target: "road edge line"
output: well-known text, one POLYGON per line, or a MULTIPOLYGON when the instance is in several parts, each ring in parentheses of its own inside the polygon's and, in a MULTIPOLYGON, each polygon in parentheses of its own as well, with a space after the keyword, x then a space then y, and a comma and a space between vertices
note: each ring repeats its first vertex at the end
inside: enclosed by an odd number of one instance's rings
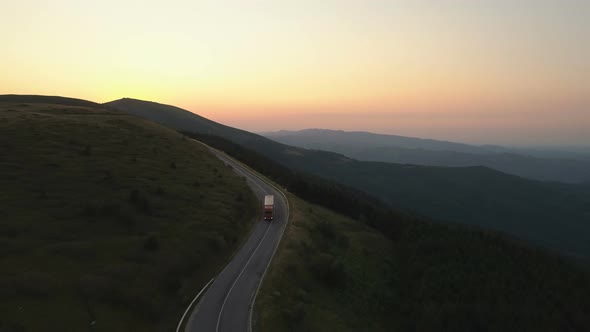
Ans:
POLYGON ((214 277, 207 283, 195 297, 189 305, 185 311, 177 327, 176 332, 179 332, 183 322, 186 316, 190 310, 193 306, 195 302, 200 296, 208 287, 215 279, 215 277, 214 277))
POLYGON ((268 270, 280 245, 285 231, 289 223, 290 215, 290 203, 285 193, 273 184, 260 177, 258 178, 265 182, 279 192, 284 198, 287 205, 287 216, 285 225, 281 232, 279 239, 274 249, 270 259, 261 277, 253 297, 251 300, 249 308, 248 328, 248 332, 252 332, 252 318, 253 314, 254 306, 256 299, 265 277, 268 270))
POLYGON ((233 157, 230 156, 225 152, 212 147, 207 144, 193 138, 190 138, 194 141, 210 149, 222 154, 231 159, 235 162, 244 166, 246 171, 250 173, 273 188, 281 194, 285 200, 287 204, 287 216, 285 225, 281 232, 281 235, 274 249, 270 259, 261 277, 253 297, 250 302, 249 309, 248 328, 248 332, 252 332, 252 323, 253 307, 260 289, 269 267, 273 260, 277 250, 282 240, 285 231, 289 223, 290 215, 290 203, 285 193, 275 185, 258 174, 258 172, 249 166, 233 157))

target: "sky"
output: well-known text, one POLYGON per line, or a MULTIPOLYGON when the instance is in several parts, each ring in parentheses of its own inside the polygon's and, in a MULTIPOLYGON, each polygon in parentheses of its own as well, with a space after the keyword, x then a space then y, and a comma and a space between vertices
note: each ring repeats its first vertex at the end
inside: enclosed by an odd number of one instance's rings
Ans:
POLYGON ((0 6, 0 93, 60 95, 104 102, 126 97, 142 99, 175 105, 222 123, 251 131, 294 130, 308 128, 321 128, 368 131, 481 144, 528 145, 590 145, 590 0, 314 0, 156 1, 6 0, 0 6))

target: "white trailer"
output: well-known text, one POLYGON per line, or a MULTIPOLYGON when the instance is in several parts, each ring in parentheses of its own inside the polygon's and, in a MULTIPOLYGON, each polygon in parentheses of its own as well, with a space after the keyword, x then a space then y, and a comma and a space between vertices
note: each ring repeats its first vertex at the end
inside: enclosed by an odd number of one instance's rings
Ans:
POLYGON ((264 200, 264 220, 270 221, 273 220, 274 195, 265 195, 264 200))

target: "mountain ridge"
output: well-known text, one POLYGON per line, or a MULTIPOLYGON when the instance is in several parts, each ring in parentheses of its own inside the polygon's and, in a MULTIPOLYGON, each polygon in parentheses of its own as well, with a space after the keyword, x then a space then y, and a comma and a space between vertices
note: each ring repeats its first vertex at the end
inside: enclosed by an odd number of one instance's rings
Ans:
MULTIPOLYGON (((587 186, 534 181, 481 166, 459 168, 426 166, 360 161, 338 153, 313 150, 289 146, 249 132, 219 124, 195 114, 188 119, 174 114, 177 107, 160 104, 150 104, 142 101, 120 100, 107 104, 178 129, 222 137, 274 160, 291 169, 315 175, 365 192, 384 201, 397 208, 418 213, 435 219, 463 223, 506 232, 534 243, 547 245, 564 252, 571 252, 590 258, 590 244, 586 240, 590 235, 590 190, 587 186)), ((186 116, 194 113, 184 110, 186 116)))
POLYGON ((60 96, 42 95, 31 95, 9 94, 0 94, 0 101, 10 103, 41 103, 63 105, 73 106, 94 107, 100 106, 102 104, 82 99, 67 97, 60 96))
POLYGON ((485 147, 450 141, 397 135, 389 134, 380 134, 363 131, 350 131, 312 128, 295 131, 283 130, 272 132, 266 132, 262 135, 266 137, 283 136, 327 135, 340 136, 348 135, 353 136, 355 139, 363 141, 369 140, 375 146, 400 146, 412 148, 428 148, 442 151, 449 150, 477 153, 493 153, 485 147), (394 138, 397 142, 393 142, 394 138))
POLYGON ((391 135, 376 134, 365 132, 353 132, 311 129, 299 131, 282 131, 271 133, 266 133, 265 136, 281 143, 311 149, 337 152, 358 160, 437 166, 461 167, 483 165, 506 173, 543 181, 556 181, 570 183, 581 183, 590 181, 590 160, 585 160, 582 156, 578 159, 550 158, 543 158, 513 149, 496 146, 474 146, 457 143, 391 135))

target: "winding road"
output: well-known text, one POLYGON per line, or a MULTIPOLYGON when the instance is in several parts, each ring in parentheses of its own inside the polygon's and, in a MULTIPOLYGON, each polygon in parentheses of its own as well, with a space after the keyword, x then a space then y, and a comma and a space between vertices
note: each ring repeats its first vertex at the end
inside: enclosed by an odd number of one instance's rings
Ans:
POLYGON ((275 195, 274 220, 270 222, 261 219, 257 221, 250 236, 221 273, 217 276, 201 298, 191 314, 185 329, 186 332, 246 332, 251 331, 253 305, 261 282, 287 225, 289 214, 288 203, 285 196, 276 188, 253 172, 219 151, 209 148, 212 152, 226 164, 232 166, 235 172, 245 177, 249 185, 259 199, 262 207, 264 195, 275 195))

